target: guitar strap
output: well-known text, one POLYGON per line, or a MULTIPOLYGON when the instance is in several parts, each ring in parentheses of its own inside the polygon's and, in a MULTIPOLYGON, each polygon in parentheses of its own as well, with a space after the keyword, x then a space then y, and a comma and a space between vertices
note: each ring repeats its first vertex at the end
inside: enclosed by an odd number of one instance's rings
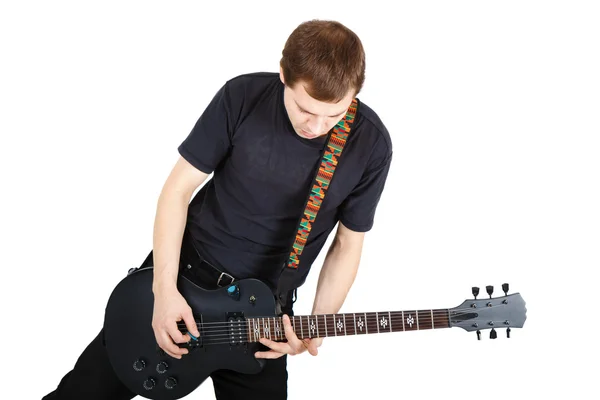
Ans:
POLYGON ((294 240, 291 247, 289 259, 283 264, 278 283, 276 295, 277 300, 278 314, 290 306, 289 301, 293 301, 289 293, 297 288, 300 278, 298 267, 300 263, 300 257, 306 244, 313 225, 331 182, 354 121, 358 104, 354 98, 343 119, 340 120, 328 135, 327 144, 323 151, 321 161, 318 167, 311 185, 311 189, 305 204, 304 210, 299 220, 294 240))

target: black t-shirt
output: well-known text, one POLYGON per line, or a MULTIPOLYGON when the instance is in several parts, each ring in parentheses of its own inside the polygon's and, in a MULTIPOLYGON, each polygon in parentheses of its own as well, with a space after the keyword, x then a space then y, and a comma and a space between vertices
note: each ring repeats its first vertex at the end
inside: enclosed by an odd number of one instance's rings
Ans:
MULTIPOLYGON (((277 73, 262 72, 242 75, 227 81, 202 114, 189 135, 177 149, 182 157, 201 171, 215 174, 200 190, 190 203, 187 225, 203 256, 210 262, 238 278, 258 278, 273 286, 277 283, 282 264, 287 261, 305 203, 326 142, 327 135, 310 140, 298 136, 293 129, 283 102, 284 86, 277 73)), ((303 283, 314 260, 318 255, 331 231, 339 220, 351 230, 363 232, 371 229, 377 205, 383 189, 392 158, 392 144, 387 130, 374 111, 358 100, 357 114, 333 178, 300 259, 299 274, 303 283)))

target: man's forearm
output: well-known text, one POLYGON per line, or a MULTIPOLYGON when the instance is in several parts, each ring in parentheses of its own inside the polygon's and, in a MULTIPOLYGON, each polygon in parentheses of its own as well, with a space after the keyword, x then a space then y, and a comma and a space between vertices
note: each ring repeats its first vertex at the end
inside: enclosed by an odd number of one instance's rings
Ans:
POLYGON ((154 265, 153 292, 168 290, 176 288, 180 254, 183 234, 185 227, 189 202, 189 196, 180 192, 172 191, 161 193, 158 201, 154 227, 153 242, 153 259, 154 265))
POLYGON ((341 307, 355 279, 360 260, 362 249, 362 240, 358 242, 347 241, 341 240, 336 237, 328 251, 319 277, 312 314, 328 314, 337 313, 341 307))

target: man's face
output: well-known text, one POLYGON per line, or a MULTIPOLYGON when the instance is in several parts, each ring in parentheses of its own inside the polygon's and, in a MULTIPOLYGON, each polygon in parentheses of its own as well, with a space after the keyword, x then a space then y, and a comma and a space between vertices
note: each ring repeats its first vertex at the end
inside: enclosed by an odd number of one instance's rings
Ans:
MULTIPOLYGON (((299 136, 308 139, 312 139, 327 134, 332 127, 343 118, 354 97, 354 92, 352 89, 339 103, 328 103, 319 101, 311 97, 306 91, 304 87, 304 82, 299 81, 293 89, 286 85, 284 92, 284 103, 290 120, 294 129, 299 136)), ((285 83, 282 72, 280 76, 282 82, 285 83)))

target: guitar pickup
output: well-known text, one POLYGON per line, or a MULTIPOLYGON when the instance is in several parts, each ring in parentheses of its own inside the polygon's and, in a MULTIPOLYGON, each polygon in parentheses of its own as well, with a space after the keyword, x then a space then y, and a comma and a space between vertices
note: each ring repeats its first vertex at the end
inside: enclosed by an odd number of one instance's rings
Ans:
POLYGON ((247 333, 246 321, 243 312, 231 312, 227 314, 227 320, 229 336, 229 342, 230 346, 239 346, 244 344, 247 342, 246 331, 247 333))

